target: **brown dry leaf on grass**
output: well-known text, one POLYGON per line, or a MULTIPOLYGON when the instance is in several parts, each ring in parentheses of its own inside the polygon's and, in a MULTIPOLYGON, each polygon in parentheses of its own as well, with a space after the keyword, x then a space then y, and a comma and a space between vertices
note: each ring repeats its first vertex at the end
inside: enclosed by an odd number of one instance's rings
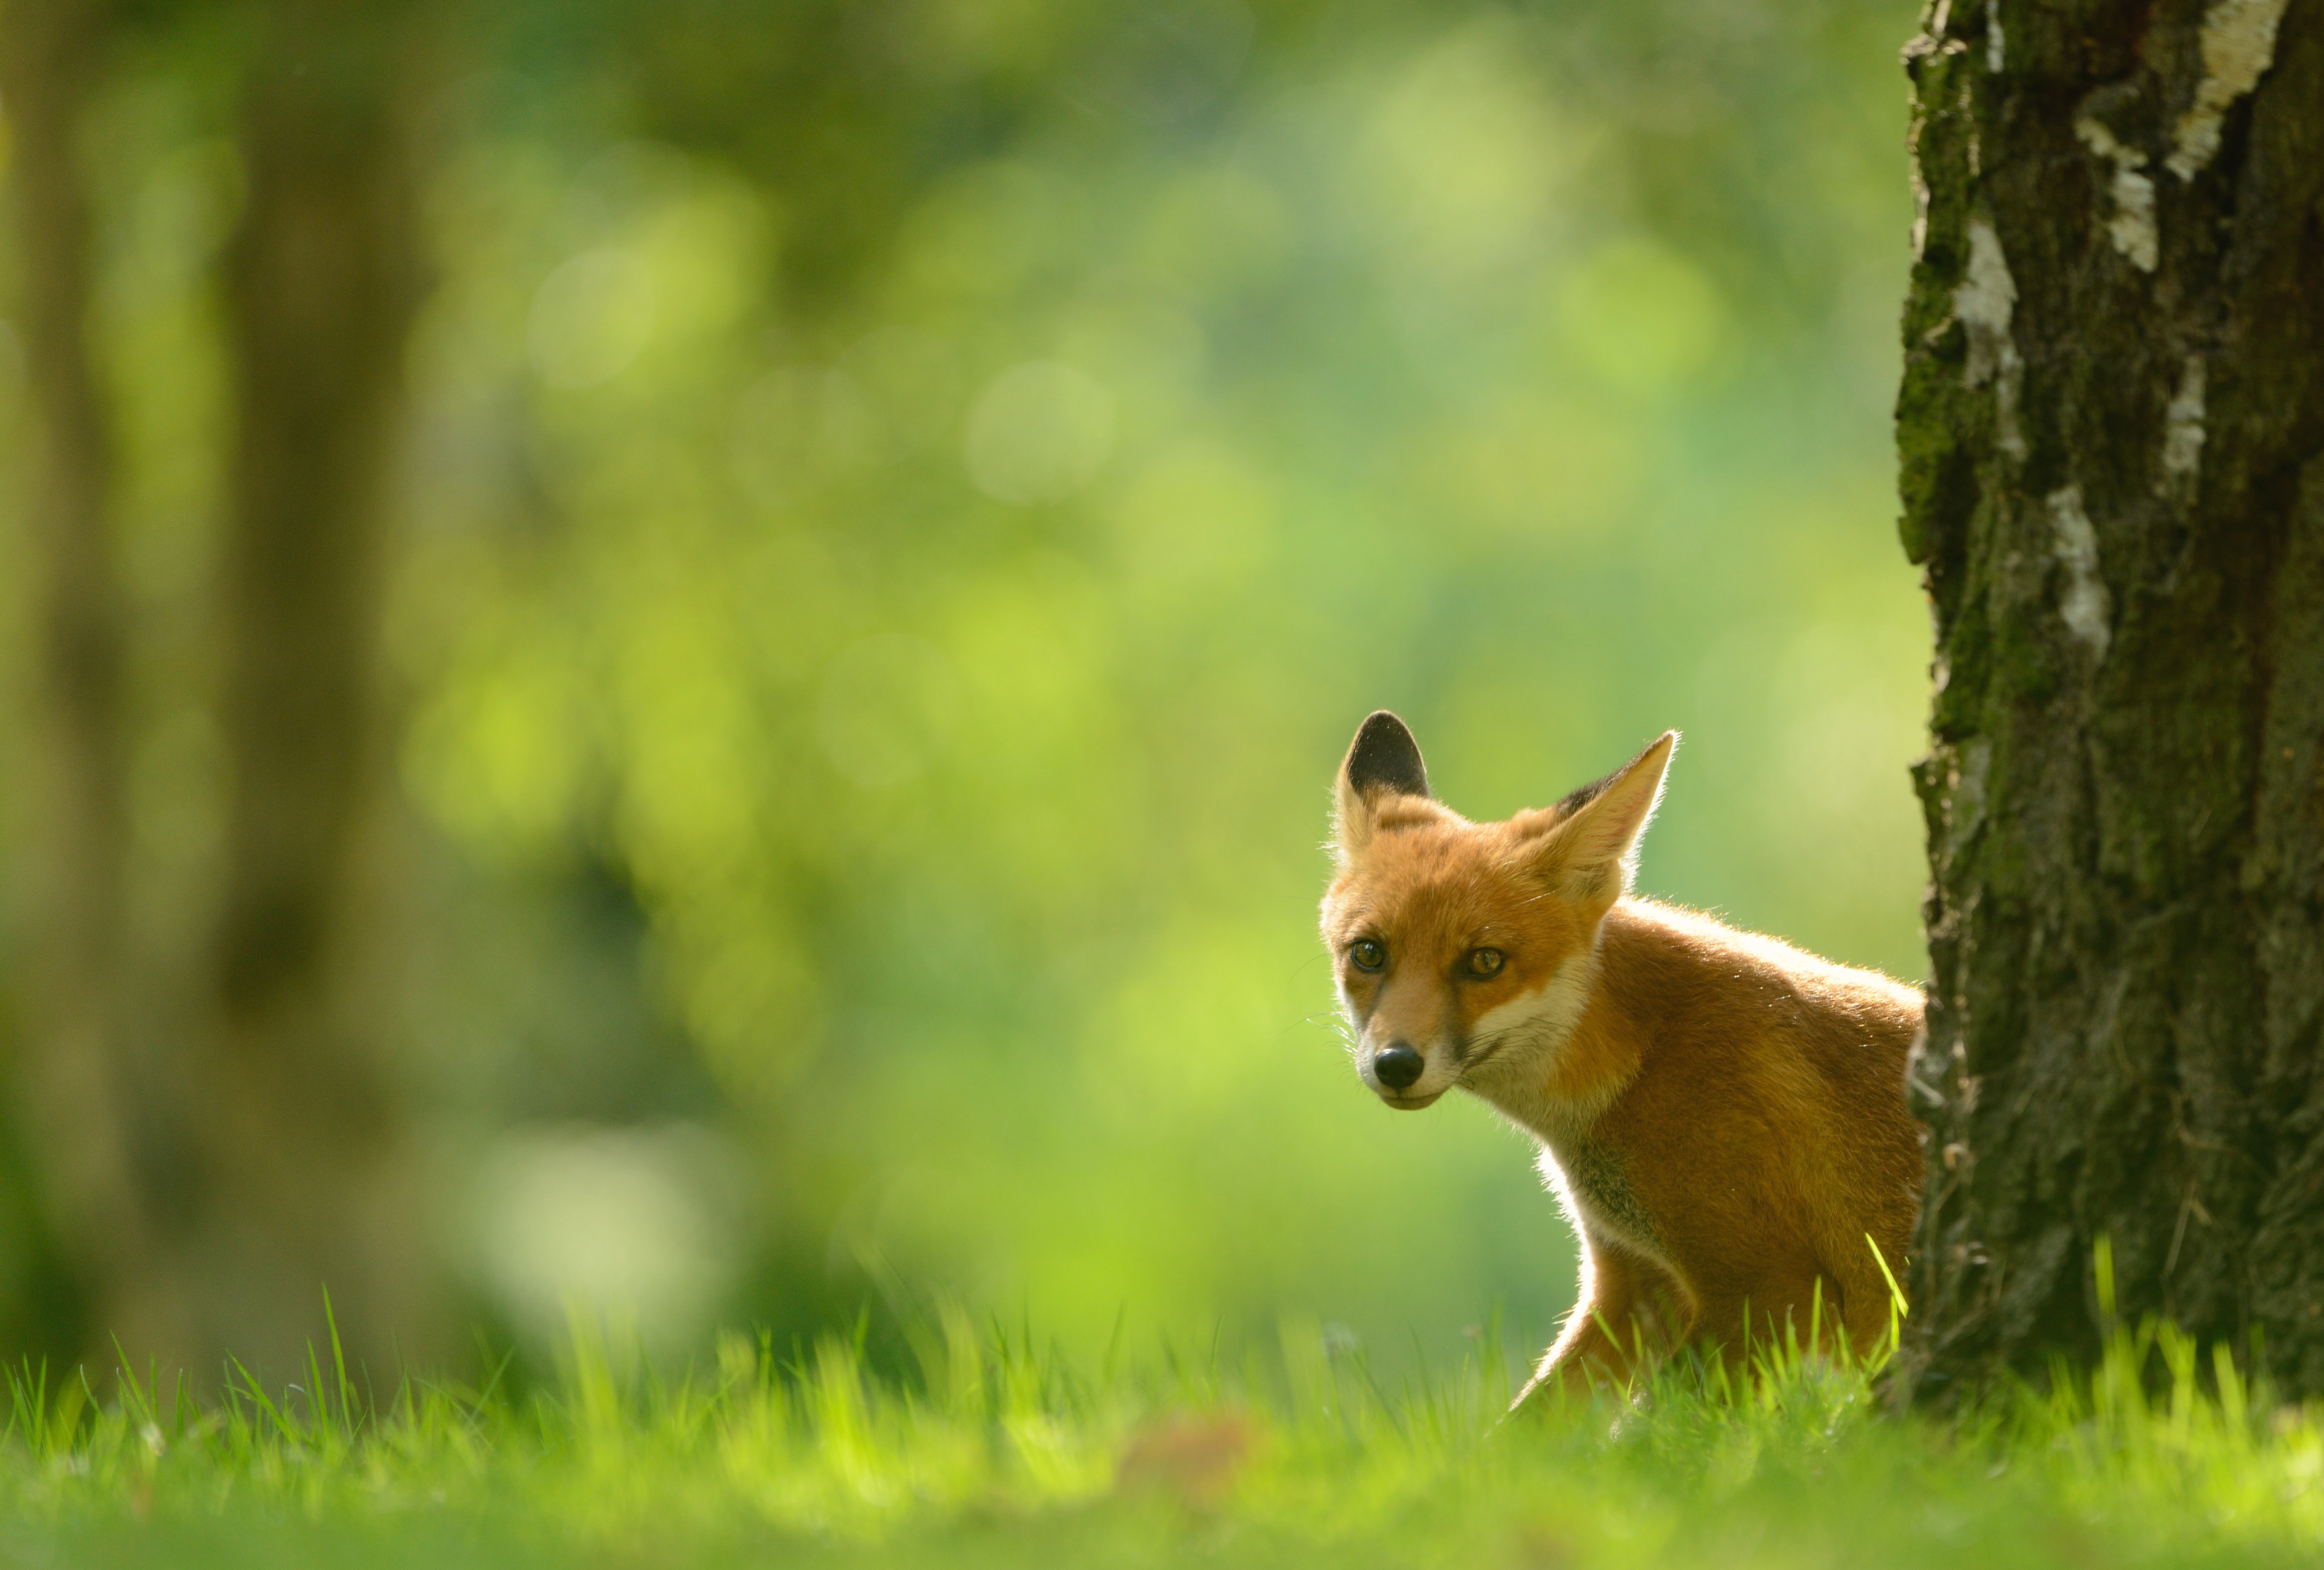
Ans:
POLYGON ((1116 1467, 1115 1484, 1118 1492, 1167 1492, 1192 1509, 1210 1509, 1223 1501, 1254 1448, 1255 1435, 1250 1422, 1236 1415, 1204 1417, 1180 1415, 1151 1420, 1130 1433, 1116 1467))

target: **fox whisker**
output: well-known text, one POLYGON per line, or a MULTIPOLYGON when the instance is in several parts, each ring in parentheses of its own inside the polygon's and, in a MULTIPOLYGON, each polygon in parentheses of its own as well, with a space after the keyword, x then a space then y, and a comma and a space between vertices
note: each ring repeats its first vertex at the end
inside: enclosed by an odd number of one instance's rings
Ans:
POLYGON ((1460 1072, 1463 1076, 1499 1057, 1511 1045, 1546 1046, 1553 1036, 1553 1028, 1545 1021, 1524 1020, 1471 1041, 1463 1048, 1459 1057, 1460 1072))

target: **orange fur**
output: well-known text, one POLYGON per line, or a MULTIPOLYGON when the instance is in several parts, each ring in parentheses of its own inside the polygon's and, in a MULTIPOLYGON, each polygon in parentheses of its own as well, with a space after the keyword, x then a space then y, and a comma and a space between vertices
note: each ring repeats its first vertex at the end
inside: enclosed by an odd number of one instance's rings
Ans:
POLYGON ((1627 891, 1637 842, 1656 803, 1676 734, 1665 734, 1621 771, 1557 805, 1497 823, 1471 823, 1432 799, 1410 733, 1385 713, 1367 721, 1338 780, 1337 873, 1323 901, 1323 922, 1364 1079, 1391 1106, 1419 1110, 1455 1085, 1480 1096, 1542 1144, 1541 1168, 1563 1203, 1582 1251, 1579 1302, 1525 1393, 1552 1382, 1580 1389, 1594 1375, 1627 1380, 1646 1361, 1692 1342, 1738 1357, 1748 1343, 1791 1332, 1870 1350, 1889 1327, 1890 1290, 1867 1237, 1900 1274, 1923 1170, 1918 1132, 1904 1104, 1905 1056, 1923 1022, 1919 991, 1627 891))

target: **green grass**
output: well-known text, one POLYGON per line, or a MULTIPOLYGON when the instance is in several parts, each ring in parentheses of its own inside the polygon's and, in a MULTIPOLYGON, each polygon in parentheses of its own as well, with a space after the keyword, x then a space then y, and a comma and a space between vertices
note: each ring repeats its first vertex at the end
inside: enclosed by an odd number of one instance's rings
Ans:
POLYGON ((281 1398, 240 1381, 217 1402, 163 1400, 134 1380, 100 1403, 82 1379, 17 1378, 0 1455, 0 1563, 108 1565, 706 1565, 798 1564, 1575 1566, 2292 1565, 2324 1554, 2324 1432, 2308 1411, 2273 1407, 2167 1326, 2122 1332, 2094 1376, 2006 1398, 1951 1423, 1886 1413, 1867 1373, 1777 1350, 1749 1381, 1696 1366, 1670 1367, 1633 1401, 1605 1399, 1501 1423, 1506 1371, 1487 1362, 1397 1391, 1379 1389, 1358 1359, 1331 1356, 1313 1326, 1286 1330, 1281 1349, 1231 1370, 1164 1357, 1130 1370, 1076 1371, 954 1310, 922 1330, 917 1378, 872 1380, 851 1343, 830 1341, 792 1363, 741 1337, 722 1344, 713 1370, 671 1381, 623 1366, 601 1336, 578 1328, 553 1389, 521 1399, 412 1381, 371 1416, 346 1371, 322 1357, 281 1398))

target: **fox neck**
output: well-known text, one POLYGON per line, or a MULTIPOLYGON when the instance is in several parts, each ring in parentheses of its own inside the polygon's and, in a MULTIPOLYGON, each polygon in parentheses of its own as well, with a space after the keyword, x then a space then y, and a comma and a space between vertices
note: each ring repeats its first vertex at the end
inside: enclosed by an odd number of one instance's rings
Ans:
POLYGON ((1592 942, 1563 963, 1542 986, 1481 1018, 1471 1036, 1490 1053, 1460 1082, 1512 1122, 1551 1146, 1565 1145, 1582 1136, 1637 1073, 1640 1058, 1632 1033, 1619 1028, 1616 1007, 1601 987, 1606 923, 1601 922, 1592 942))

